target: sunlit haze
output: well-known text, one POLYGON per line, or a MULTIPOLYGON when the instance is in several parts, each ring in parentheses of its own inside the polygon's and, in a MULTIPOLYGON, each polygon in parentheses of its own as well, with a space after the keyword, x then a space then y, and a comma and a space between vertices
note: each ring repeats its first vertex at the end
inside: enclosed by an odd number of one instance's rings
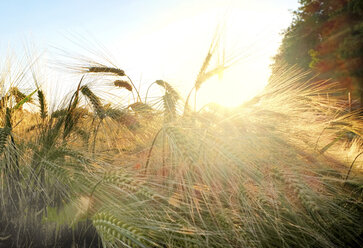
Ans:
MULTIPOLYGON (((34 43, 37 50, 54 53, 53 48, 59 48, 72 54, 73 52, 101 60, 106 58, 114 64, 125 70, 140 88, 141 93, 145 93, 147 86, 158 78, 168 81, 186 97, 194 82, 218 26, 223 30, 219 46, 214 56, 211 67, 222 61, 223 53, 226 59, 237 55, 240 60, 220 76, 216 76, 204 83, 198 93, 198 108, 210 102, 215 102, 225 106, 237 106, 257 94, 267 83, 270 71, 271 57, 275 54, 281 40, 280 34, 291 21, 292 16, 289 10, 296 9, 297 1, 289 0, 270 1, 266 0, 252 1, 188 1, 181 1, 64 1, 60 4, 49 1, 32 1, 33 9, 28 9, 26 0, 21 6, 18 1, 0 2, 0 13, 2 20, 0 26, 0 51, 3 55, 8 49, 8 42, 16 52, 22 48, 23 44, 34 43)), ((65 89, 73 82, 57 79, 63 83, 57 88, 65 89)))
POLYGON ((363 169, 363 0, 76 0, 0 0, 0 247, 88 247, 92 248, 135 247, 186 247, 203 248, 246 247, 263 248, 286 247, 302 248, 363 247, 362 209, 363 169))

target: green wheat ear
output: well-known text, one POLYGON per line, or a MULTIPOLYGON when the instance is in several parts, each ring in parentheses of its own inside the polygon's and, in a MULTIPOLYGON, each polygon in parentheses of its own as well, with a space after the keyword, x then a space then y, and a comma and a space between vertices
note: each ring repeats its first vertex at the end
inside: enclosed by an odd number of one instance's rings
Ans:
POLYGON ((6 127, 4 128, 0 128, 0 156, 3 152, 5 147, 6 141, 7 143, 7 138, 10 132, 10 129, 6 127))
POLYGON ((11 114, 12 110, 11 109, 7 107, 6 109, 5 120, 5 127, 11 129, 12 127, 11 114))
POLYGON ((38 90, 38 98, 40 106, 40 115, 42 119, 44 119, 48 116, 47 105, 44 94, 42 90, 38 90))
POLYGON ((65 109, 58 109, 51 113, 51 118, 58 118, 65 117, 67 114, 67 110, 65 109))
POLYGON ((104 184, 108 184, 113 186, 117 186, 119 188, 124 189, 138 196, 143 196, 141 197, 151 200, 149 199, 154 199, 158 196, 147 187, 143 185, 143 182, 136 180, 129 175, 124 173, 125 172, 114 171, 110 171, 105 174, 103 179, 102 182, 104 184))
POLYGON ((92 221, 93 219, 93 224, 102 238, 105 243, 117 244, 118 243, 132 247, 149 247, 145 244, 146 239, 144 235, 140 230, 129 223, 125 223, 111 214, 107 212, 102 212, 93 216, 92 221))
POLYGON ((90 101, 96 113, 100 119, 104 119, 105 117, 105 111, 100 99, 90 90, 88 86, 82 86, 80 90, 81 90, 82 94, 87 97, 90 101))

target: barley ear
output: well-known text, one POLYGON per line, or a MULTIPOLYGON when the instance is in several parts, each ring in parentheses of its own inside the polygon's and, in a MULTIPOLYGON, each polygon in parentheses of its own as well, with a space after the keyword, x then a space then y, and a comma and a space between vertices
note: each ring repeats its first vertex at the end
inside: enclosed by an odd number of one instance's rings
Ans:
POLYGON ((146 239, 144 235, 140 230, 129 223, 125 223, 111 214, 106 212, 102 212, 97 214, 93 217, 93 223, 104 242, 111 244, 116 244, 120 242, 125 245, 129 247, 145 247, 144 243, 146 239))
POLYGON ((105 111, 99 98, 90 90, 88 86, 82 86, 81 89, 82 94, 87 97, 90 101, 92 105, 95 110, 96 114, 98 115, 100 119, 104 119, 105 117, 105 111))
POLYGON ((7 139, 7 138, 9 134, 9 129, 5 127, 6 128, 0 128, 0 156, 3 153, 7 139))
POLYGON ((113 84, 117 87, 124 88, 128 90, 128 91, 132 91, 132 87, 130 83, 124 80, 115 80, 113 84))
POLYGON ((44 119, 48 116, 47 105, 44 94, 42 90, 38 90, 38 98, 40 106, 40 114, 42 119, 44 119))
POLYGON ((205 73, 210 62, 212 55, 213 54, 209 51, 206 57, 200 70, 195 83, 195 87, 197 91, 198 91, 200 87, 204 80, 203 79, 205 73))
POLYGON ((102 66, 94 66, 92 67, 88 67, 88 71, 86 72, 93 73, 110 73, 114 74, 118 76, 126 76, 125 72, 122 70, 117 68, 102 66))
POLYGON ((162 80, 158 80, 154 82, 165 89, 165 95, 163 96, 164 112, 165 120, 168 121, 174 120, 176 116, 176 112, 177 102, 180 98, 180 96, 176 90, 169 84, 166 82, 162 80))
POLYGON ((6 109, 5 120, 5 128, 9 128, 11 131, 12 126, 11 119, 11 109, 7 107, 6 109))

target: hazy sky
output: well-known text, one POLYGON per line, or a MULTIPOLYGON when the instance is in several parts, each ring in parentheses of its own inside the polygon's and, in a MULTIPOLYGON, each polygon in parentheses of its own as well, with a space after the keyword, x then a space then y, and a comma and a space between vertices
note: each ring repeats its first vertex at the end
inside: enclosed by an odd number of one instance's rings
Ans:
POLYGON ((18 53, 23 45, 31 43, 39 50, 52 51, 53 47, 86 55, 92 51, 101 57, 106 57, 133 77, 137 84, 148 84, 157 79, 167 79, 184 93, 190 88, 205 56, 218 23, 226 23, 226 34, 224 41, 226 55, 239 53, 245 56, 236 68, 225 74, 225 80, 221 82, 214 81, 205 85, 205 89, 201 89, 201 102, 218 101, 218 95, 230 95, 228 99, 221 97, 220 102, 229 105, 235 105, 255 92, 267 81, 269 71, 268 67, 281 39, 279 33, 290 24, 292 15, 289 11, 298 8, 297 0, 260 0, 250 1, 182 0, 135 1, 113 0, 96 1, 92 0, 54 1, 46 0, 20 1, 14 0, 10 1, 0 0, 0 55, 9 50, 9 46, 18 53), (228 85, 223 89, 230 89, 222 93, 220 84, 228 85))

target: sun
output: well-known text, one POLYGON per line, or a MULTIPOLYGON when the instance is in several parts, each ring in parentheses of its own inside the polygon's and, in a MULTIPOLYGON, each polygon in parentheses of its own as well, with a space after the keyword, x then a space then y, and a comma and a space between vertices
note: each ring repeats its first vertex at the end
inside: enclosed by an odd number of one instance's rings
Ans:
MULTIPOLYGON (((239 58, 238 63, 234 64, 223 73, 223 77, 215 76, 204 82, 197 94, 197 110, 210 102, 214 102, 227 107, 237 106, 247 101, 263 90, 267 83, 270 73, 269 65, 272 64, 272 57, 278 49, 281 38, 280 34, 284 23, 288 23, 289 17, 288 13, 277 13, 261 6, 251 6, 244 2, 236 1, 237 5, 227 6, 218 5, 207 8, 193 9, 182 9, 175 15, 164 19, 156 25, 148 27, 133 36, 127 43, 123 43, 124 50, 118 55, 128 66, 127 70, 133 78, 142 78, 144 82, 140 82, 141 93, 151 82, 160 79, 165 80, 175 87, 185 98, 193 87, 197 76, 212 40, 218 26, 223 30, 218 52, 225 51, 226 59, 235 56, 239 58)), ((215 61, 210 66, 210 70, 219 63, 215 61)), ((120 43, 116 43, 116 47, 120 47, 120 43)), ((214 54, 215 58, 220 55, 214 54)))
POLYGON ((208 103, 213 102, 226 107, 235 107, 240 105, 249 100, 258 94, 263 91, 264 87, 267 85, 270 72, 269 70, 263 70, 260 65, 264 65, 266 63, 262 60, 255 63, 244 63, 228 69, 224 72, 222 77, 215 76, 204 84, 198 92, 197 106, 201 107, 208 103))

